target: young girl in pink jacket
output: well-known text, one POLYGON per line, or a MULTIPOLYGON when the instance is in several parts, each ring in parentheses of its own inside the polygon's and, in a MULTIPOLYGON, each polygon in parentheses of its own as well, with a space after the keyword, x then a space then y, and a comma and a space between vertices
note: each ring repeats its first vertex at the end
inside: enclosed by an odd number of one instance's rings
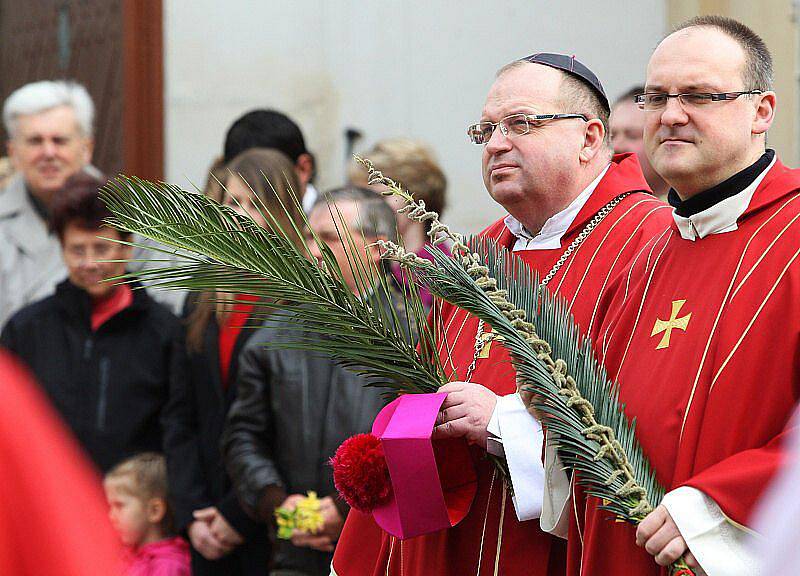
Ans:
POLYGON ((129 566, 126 576, 191 576, 189 546, 182 538, 172 535, 172 515, 167 498, 167 480, 165 459, 161 454, 144 453, 125 460, 110 471, 105 477, 104 486, 109 506, 109 513, 112 524, 129 550, 129 566))

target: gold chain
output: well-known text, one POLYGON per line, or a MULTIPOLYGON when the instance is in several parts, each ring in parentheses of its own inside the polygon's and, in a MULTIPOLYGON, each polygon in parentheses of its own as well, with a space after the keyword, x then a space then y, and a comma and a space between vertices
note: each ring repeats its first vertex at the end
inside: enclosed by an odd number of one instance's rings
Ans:
MULTIPOLYGON (((555 276, 575 251, 591 233, 605 218, 621 200, 633 192, 626 192, 616 197, 599 210, 570 244, 555 264, 541 282, 539 288, 544 289, 555 276)), ((475 369, 482 350, 488 343, 494 340, 495 336, 493 332, 485 333, 485 324, 483 320, 479 320, 475 337, 473 357, 466 374, 465 381, 469 382, 475 369)))

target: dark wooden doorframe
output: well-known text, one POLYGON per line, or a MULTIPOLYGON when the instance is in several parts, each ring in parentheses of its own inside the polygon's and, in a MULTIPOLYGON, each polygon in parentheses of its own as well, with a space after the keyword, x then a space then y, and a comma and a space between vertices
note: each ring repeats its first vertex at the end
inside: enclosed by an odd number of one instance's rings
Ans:
POLYGON ((149 179, 162 179, 164 175, 164 93, 163 70, 163 11, 162 0, 123 0, 123 132, 124 136, 123 153, 125 172, 149 179))

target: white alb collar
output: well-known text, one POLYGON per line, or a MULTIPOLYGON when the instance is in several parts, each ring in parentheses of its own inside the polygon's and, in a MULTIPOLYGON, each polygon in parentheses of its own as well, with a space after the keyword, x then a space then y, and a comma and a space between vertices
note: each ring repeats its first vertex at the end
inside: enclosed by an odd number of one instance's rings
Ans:
POLYGON ((740 192, 721 201, 707 209, 688 217, 678 216, 673 209, 673 216, 682 239, 693 241, 710 235, 734 231, 738 228, 737 220, 748 208, 756 190, 764 178, 776 162, 777 154, 769 165, 750 185, 740 192))
POLYGON ((504 220, 506 227, 517 238, 512 251, 557 249, 561 247, 561 239, 568 230, 576 217, 609 169, 610 163, 565 209, 548 218, 538 233, 533 235, 515 218, 509 214, 504 220))

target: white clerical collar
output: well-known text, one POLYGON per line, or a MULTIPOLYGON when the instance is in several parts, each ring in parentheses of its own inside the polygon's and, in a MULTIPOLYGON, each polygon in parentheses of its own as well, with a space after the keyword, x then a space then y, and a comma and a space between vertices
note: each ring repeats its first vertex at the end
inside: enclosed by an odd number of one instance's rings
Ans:
POLYGON ((710 235, 734 231, 738 228, 737 221, 747 209, 756 190, 764 178, 776 162, 777 156, 776 154, 770 163, 752 183, 740 192, 717 203, 707 209, 687 217, 678 216, 673 209, 673 216, 682 239, 693 241, 710 235))
POLYGON ((515 218, 509 214, 504 220, 506 227, 517 238, 512 251, 557 249, 561 247, 561 239, 568 230, 576 217, 609 169, 610 163, 565 209, 548 218, 538 233, 533 235, 515 218))

